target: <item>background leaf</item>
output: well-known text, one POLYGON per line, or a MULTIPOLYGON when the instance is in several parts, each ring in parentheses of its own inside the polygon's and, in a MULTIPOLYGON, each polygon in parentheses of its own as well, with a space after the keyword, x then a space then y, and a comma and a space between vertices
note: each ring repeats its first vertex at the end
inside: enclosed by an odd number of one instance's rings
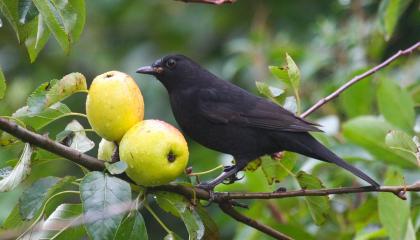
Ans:
MULTIPOLYGON (((350 88, 343 92, 338 99, 343 107, 343 109, 348 117, 355 117, 371 113, 372 111, 375 89, 372 82, 372 77, 368 77, 359 82, 355 84, 350 88)), ((355 72, 349 77, 351 78, 365 71, 367 69, 363 69, 355 72)))
POLYGON ((348 121, 343 124, 343 134, 346 138, 352 142, 361 146, 378 159, 389 163, 409 168, 415 166, 415 162, 412 161, 412 157, 408 153, 404 153, 398 152, 388 147, 385 143, 385 138, 387 133, 392 130, 392 126, 383 120, 377 117, 369 116, 361 116, 348 121))
POLYGON ((49 29, 53 34, 60 45, 65 52, 68 53, 72 44, 78 39, 83 29, 85 21, 85 6, 83 0, 71 0, 67 1, 61 0, 57 0, 53 1, 49 0, 33 0, 34 3, 42 16, 42 17, 49 29))
POLYGON ((413 130, 415 119, 414 103, 409 94, 405 89, 401 89, 399 86, 392 81, 388 79, 382 79, 379 84, 377 95, 378 106, 381 113, 385 118, 389 122, 394 125, 408 132, 412 132, 413 130))
POLYGON ((39 13, 38 10, 33 3, 32 0, 18 0, 19 19, 19 23, 24 24, 30 21, 36 17, 39 13))
POLYGON ((3 99, 6 91, 6 80, 1 67, 0 65, 0 100, 3 99))
POLYGON ((391 37, 397 24, 399 19, 402 14, 410 4, 411 0, 382 0, 379 9, 379 19, 381 28, 383 32, 383 34, 386 40, 389 40, 391 37))
POLYGON ((88 233, 91 238, 100 240, 113 239, 116 232, 124 216, 124 212, 121 212, 121 209, 131 203, 131 192, 130 185, 126 182, 118 178, 110 176, 100 172, 89 172, 83 179, 80 185, 80 190, 83 207, 85 225, 88 233))
MULTIPOLYGON (((324 223, 329 213, 330 209, 328 196, 310 196, 308 197, 304 197, 306 203, 310 211, 312 217, 314 221, 318 226, 324 223)), ((299 171, 297 175, 297 179, 302 189, 320 189, 324 188, 324 187, 319 179, 303 171, 299 171)))
MULTIPOLYGON (((387 231, 389 235, 391 240, 395 240, 404 239, 406 233, 410 210, 407 202, 400 199, 391 193, 378 193, 378 206, 379 218, 381 223, 387 231)), ((385 179, 384 184, 388 186, 395 185, 404 185, 403 175, 402 175, 401 171, 396 168, 388 168, 385 179)))
POLYGON ((31 62, 35 61, 36 57, 45 45, 50 35, 49 30, 44 28, 44 24, 42 19, 40 15, 36 15, 31 5, 30 1, 24 0, 4 0, 0 2, 0 9, 6 17, 8 21, 11 25, 15 32, 19 42, 24 43, 27 49, 31 62), (21 23, 22 17, 25 22, 25 24, 21 23))
POLYGON ((416 154, 418 151, 416 144, 410 136, 409 136, 404 132, 396 130, 391 130, 386 136, 386 137, 385 141, 388 146, 394 150, 403 153, 407 153, 411 154, 412 159, 412 163, 417 161, 416 156, 416 154))

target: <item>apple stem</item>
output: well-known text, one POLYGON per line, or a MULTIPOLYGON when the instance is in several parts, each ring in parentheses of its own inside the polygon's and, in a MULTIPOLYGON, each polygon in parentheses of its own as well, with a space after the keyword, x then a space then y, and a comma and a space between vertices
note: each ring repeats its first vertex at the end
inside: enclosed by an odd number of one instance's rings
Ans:
POLYGON ((207 174, 222 168, 225 167, 221 164, 222 165, 219 165, 216 167, 212 169, 200 172, 193 173, 189 173, 188 176, 197 176, 207 174))

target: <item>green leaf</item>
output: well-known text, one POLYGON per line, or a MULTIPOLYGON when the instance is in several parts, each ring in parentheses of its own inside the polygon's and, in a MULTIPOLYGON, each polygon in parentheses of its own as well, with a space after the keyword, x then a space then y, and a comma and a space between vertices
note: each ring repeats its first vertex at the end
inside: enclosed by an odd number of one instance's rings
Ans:
MULTIPOLYGON (((51 215, 56 209, 65 199, 67 194, 75 194, 74 192, 68 191, 63 191, 59 192, 65 184, 60 184, 65 182, 67 183, 71 182, 75 180, 75 178, 70 176, 64 178, 55 186, 51 189, 51 193, 49 198, 43 203, 43 207, 38 211, 34 217, 38 221, 35 228, 42 225, 43 219, 40 215, 47 216, 51 215)), ((28 226, 23 224, 29 223, 20 215, 20 200, 15 206, 7 218, 3 223, 3 228, 8 229, 15 229, 19 226, 23 226, 28 227, 28 226)))
POLYGON ((379 8, 379 20, 381 29, 386 40, 390 39, 393 33, 399 19, 405 10, 409 5, 411 1, 412 0, 382 0, 380 5, 379 8))
MULTIPOLYGON (((404 239, 410 214, 410 210, 409 205, 407 202, 400 199, 391 193, 378 193, 378 209, 380 222, 387 231, 391 240, 395 240, 404 239)), ((404 179, 402 174, 400 170, 396 168, 388 168, 385 179, 384 185, 404 185, 404 179)))
POLYGON ((49 177, 42 178, 36 181, 29 189, 25 190, 19 200, 20 202, 20 212, 21 216, 25 219, 32 219, 35 215, 38 210, 42 207, 43 203, 48 197, 49 190, 60 181, 60 178, 56 177, 49 176, 49 177))
MULTIPOLYGON (((356 84, 349 88, 340 95, 339 100, 347 116, 352 117, 356 117, 362 115, 371 113, 372 111, 374 96, 374 90, 372 82, 371 77, 367 77, 369 78, 364 79, 356 84)), ((353 77, 364 72, 366 69, 355 71, 352 77, 353 77)))
POLYGON ((26 178, 30 171, 31 159, 33 153, 33 149, 30 145, 29 143, 25 143, 24 149, 18 162, 14 168, 10 173, 9 175, 0 180, 0 192, 3 192, 12 190, 15 188, 26 178))
POLYGON ((25 106, 17 110, 12 116, 13 117, 23 121, 26 125, 31 127, 35 130, 39 130, 54 121, 58 119, 71 113, 71 111, 68 106, 62 103, 58 102, 49 107, 34 115, 29 111, 29 107, 25 106))
POLYGON ((295 96, 297 105, 296 109, 299 110, 300 108, 300 99, 299 95, 300 81, 300 73, 299 69, 292 58, 286 52, 285 56, 286 66, 283 67, 269 66, 269 69, 274 76, 279 80, 280 80, 292 88, 295 96))
POLYGON ((6 91, 6 82, 5 77, 2 70, 1 65, 0 67, 0 100, 3 99, 6 91))
POLYGON ((80 223, 82 220, 82 204, 60 204, 54 211, 45 221, 41 226, 40 231, 40 239, 51 239, 60 240, 83 239, 86 233, 83 227, 80 223))
POLYGON ((48 177, 42 178, 36 181, 31 187, 24 191, 22 195, 19 200, 19 204, 20 212, 21 216, 25 219, 32 219, 40 213, 41 209, 48 199, 53 195, 59 190, 61 190, 71 182, 75 180, 75 177, 69 176, 62 178, 54 177, 50 176, 48 177))
POLYGON ((410 168, 416 165, 409 153, 398 152, 388 147, 385 142, 385 138, 387 133, 392 130, 392 126, 382 119, 374 116, 362 116, 350 120, 343 124, 343 134, 345 138, 358 145, 364 148, 376 158, 376 159, 404 167, 410 168))
POLYGON ((245 166, 244 171, 254 172, 256 170, 261 166, 262 162, 262 158, 260 158, 262 157, 258 158, 247 163, 246 168, 245 166))
POLYGON ((392 149, 399 152, 410 153, 412 156, 412 161, 415 162, 417 161, 416 156, 416 154, 418 151, 416 144, 410 136, 409 136, 404 132, 397 130, 391 130, 386 136, 385 143, 392 149))
POLYGON ((92 141, 87 137, 83 127, 77 120, 73 120, 65 127, 64 132, 69 135, 67 135, 59 142, 63 142, 65 145, 84 153, 94 148, 95 144, 93 141, 92 141))
POLYGON ((60 80, 52 80, 41 85, 30 95, 27 101, 28 109, 31 115, 35 115, 39 113, 46 108, 70 96, 75 93, 87 90, 87 86, 85 77, 81 73, 72 73, 65 76, 60 80))
POLYGON ((164 192, 157 192, 155 195, 158 205, 164 210, 171 213, 176 216, 180 216, 184 223, 186 227, 189 234, 189 239, 202 239, 205 232, 205 228, 200 216, 197 212, 195 207, 187 200, 182 196, 174 193, 164 192))
POLYGON ((118 228, 117 232, 116 232, 114 240, 130 240, 145 239, 149 239, 148 237, 147 230, 145 224, 145 222, 142 216, 139 211, 136 210, 131 212, 130 213, 122 222, 118 228))
POLYGON ((119 162, 111 163, 105 162, 106 169, 113 175, 117 175, 122 173, 126 170, 128 166, 125 162, 121 161, 117 161, 119 162))
MULTIPOLYGON (((330 211, 329 200, 327 196, 311 196, 309 197, 304 197, 313 219, 316 224, 320 225, 324 223, 330 211)), ((297 175, 297 179, 302 189, 320 189, 324 188, 320 180, 314 176, 307 173, 303 171, 299 171, 297 175)))
POLYGON ((31 14, 26 14, 27 21, 24 25, 20 22, 22 16, 18 14, 24 14, 24 10, 23 5, 27 6, 29 1, 5 0, 0 1, 0 9, 6 17, 9 22, 16 33, 19 43, 24 43, 28 51, 32 63, 35 60, 38 54, 44 47, 50 35, 49 30, 43 28, 44 24, 42 19, 40 15, 38 15, 32 18, 31 14))
POLYGON ((286 66, 283 67, 269 66, 269 69, 274 76, 279 80, 280 80, 286 84, 291 87, 294 93, 296 102, 296 107, 297 111, 294 112, 300 112, 300 98, 299 94, 300 82, 300 73, 299 69, 291 57, 286 53, 285 56, 286 66))
POLYGON ((80 190, 83 207, 85 225, 88 233, 91 238, 100 240, 113 239, 116 232, 124 216, 124 212, 121 212, 121 208, 131 202, 131 192, 130 185, 126 182, 118 178, 110 176, 100 172, 89 172, 83 179, 80 185, 80 190))
POLYGON ((36 17, 39 13, 38 10, 33 3, 32 0, 18 0, 19 19, 19 23, 24 24, 30 21, 36 17))
POLYGON ((12 229, 17 227, 18 226, 22 226, 24 222, 19 212, 19 204, 16 204, 15 206, 9 214, 2 224, 1 228, 6 229, 12 229))
POLYGON ((286 53, 286 58, 288 78, 288 83, 294 90, 297 93, 300 87, 300 72, 297 66, 291 57, 286 53))
POLYGON ((262 159, 262 170, 264 174, 267 179, 268 184, 271 185, 274 183, 277 183, 281 181, 286 177, 289 175, 296 163, 297 157, 297 155, 293 153, 289 152, 284 152, 282 158, 280 159, 274 159, 268 156, 264 156, 262 159))
POLYGON ((85 4, 83 0, 53 0, 33 0, 42 17, 49 29, 53 34, 60 45, 65 52, 68 53, 72 44, 74 44, 79 38, 84 26, 85 20, 86 15, 85 4))
POLYGON ((389 122, 394 125, 408 132, 412 132, 413 130, 415 119, 414 103, 409 94, 405 89, 401 89, 398 85, 388 79, 382 79, 379 84, 377 95, 378 106, 381 113, 385 118, 389 122))
POLYGON ((283 94, 284 92, 284 90, 282 89, 269 86, 264 82, 258 81, 256 81, 256 86, 260 94, 261 94, 267 98, 278 104, 280 104, 283 102, 285 95, 283 94))
POLYGON ((204 225, 205 229, 204 236, 201 238, 204 239, 216 239, 214 240, 220 239, 220 235, 219 230, 217 225, 211 217, 207 211, 203 206, 199 205, 197 205, 196 208, 195 208, 201 219, 204 225))
POLYGON ((289 82, 288 79, 289 77, 287 69, 287 66, 283 67, 273 66, 269 66, 269 69, 270 71, 276 79, 281 80, 283 82, 289 82))
POLYGON ((18 24, 18 18, 17 14, 18 2, 15 0, 4 0, 0 1, 0 9, 2 13, 2 14, 7 20, 12 27, 16 34, 19 42, 21 41, 20 39, 21 37, 19 33, 18 24))
POLYGON ((48 28, 46 27, 42 17, 41 15, 37 15, 33 20, 23 26, 28 30, 24 30, 28 32, 24 42, 28 52, 30 59, 31 63, 33 63, 36 59, 39 53, 44 47, 48 40, 50 36, 50 32, 48 28))

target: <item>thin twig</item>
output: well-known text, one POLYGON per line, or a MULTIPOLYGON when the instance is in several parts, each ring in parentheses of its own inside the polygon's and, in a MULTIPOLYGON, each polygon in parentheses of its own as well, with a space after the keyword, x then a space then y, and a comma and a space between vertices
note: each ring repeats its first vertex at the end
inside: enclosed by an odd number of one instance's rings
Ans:
POLYGON ((381 69, 385 67, 400 57, 411 53, 415 50, 420 47, 420 41, 405 50, 401 50, 396 53, 386 60, 380 64, 359 75, 358 75, 336 90, 336 91, 324 98, 319 100, 318 102, 302 114, 300 115, 303 119, 304 118, 328 102, 336 98, 337 97, 348 88, 354 84, 367 77, 373 74, 381 69))
POLYGON ((268 235, 277 239, 286 240, 291 240, 292 238, 268 226, 250 218, 246 216, 235 210, 230 202, 226 201, 219 203, 219 206, 222 211, 236 220, 254 228, 268 235))
POLYGON ((211 195, 205 190, 198 188, 193 188, 176 184, 168 184, 148 189, 151 191, 167 191, 177 193, 183 195, 188 198, 191 198, 194 192, 197 198, 203 200, 209 200, 212 198, 213 202, 220 203, 227 200, 250 199, 275 199, 306 196, 324 196, 336 194, 345 194, 365 192, 387 192, 397 194, 401 192, 420 192, 420 182, 419 182, 406 186, 382 186, 379 188, 375 188, 371 186, 357 187, 330 188, 328 189, 319 189, 303 190, 305 189, 282 192, 215 192, 211 195))
POLYGON ((211 4, 215 5, 230 4, 236 2, 236 0, 177 0, 175 1, 180 1, 188 3, 198 3, 211 4))

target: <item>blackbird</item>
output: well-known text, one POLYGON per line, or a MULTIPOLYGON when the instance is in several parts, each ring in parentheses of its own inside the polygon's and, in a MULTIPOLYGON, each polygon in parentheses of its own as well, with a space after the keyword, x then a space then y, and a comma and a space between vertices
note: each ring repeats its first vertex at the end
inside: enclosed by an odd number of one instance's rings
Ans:
POLYGON ((377 188, 379 184, 360 170, 344 161, 311 136, 308 132, 319 131, 317 125, 297 116, 278 105, 263 98, 256 96, 237 86, 227 81, 222 80, 187 57, 182 55, 168 55, 156 61, 151 65, 139 68, 136 73, 153 75, 163 84, 169 94, 172 111, 177 122, 184 133, 199 143, 211 149, 231 155, 235 158, 235 166, 226 167, 223 173, 209 182, 201 183, 199 187, 211 190, 218 184, 228 179, 235 181, 236 173, 244 168, 250 161, 267 154, 272 154, 285 150, 294 152, 329 163, 333 163, 349 171, 377 188))

